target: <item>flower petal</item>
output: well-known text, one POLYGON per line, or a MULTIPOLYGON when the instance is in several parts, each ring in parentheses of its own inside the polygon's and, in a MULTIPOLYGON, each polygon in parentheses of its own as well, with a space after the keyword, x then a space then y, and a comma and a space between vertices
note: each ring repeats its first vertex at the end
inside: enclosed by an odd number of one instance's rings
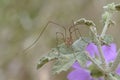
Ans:
POLYGON ((73 63, 75 64, 72 65, 72 68, 76 69, 80 69, 80 65, 77 61, 73 63))
POLYGON ((87 70, 80 68, 78 69, 76 69, 69 73, 67 77, 68 79, 69 80, 91 80, 90 72, 87 71, 87 70))
POLYGON ((92 57, 95 57, 95 54, 99 55, 98 52, 97 46, 93 43, 89 43, 89 44, 86 48, 86 49, 90 54, 92 57))
MULTIPOLYGON (((109 44, 111 45, 103 45, 102 48, 104 54, 103 54, 106 61, 108 63, 112 61, 114 61, 114 59, 115 59, 117 55, 116 50, 116 45, 113 43, 109 44)), ((99 56, 98 48, 97 47, 94 43, 90 43, 86 48, 86 49, 90 54, 92 57, 95 57, 96 55, 99 56)))
POLYGON ((106 62, 108 63, 115 60, 115 59, 117 55, 116 49, 116 45, 113 43, 109 45, 106 45, 102 46, 102 48, 106 62))

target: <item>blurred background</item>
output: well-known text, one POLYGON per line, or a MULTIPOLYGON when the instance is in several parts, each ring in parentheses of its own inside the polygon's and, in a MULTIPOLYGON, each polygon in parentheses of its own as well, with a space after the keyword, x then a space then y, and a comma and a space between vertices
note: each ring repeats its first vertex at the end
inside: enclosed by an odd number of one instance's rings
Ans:
MULTIPOLYGON (((51 63, 49 63, 44 66, 40 69, 38 70, 36 69, 37 63, 38 63, 41 56, 48 52, 51 48, 55 47, 55 43, 56 39, 55 38, 58 31, 63 33, 63 30, 59 27, 53 24, 50 24, 49 26, 44 32, 40 39, 36 44, 35 46, 34 46, 25 53, 22 51, 25 49, 33 43, 37 38, 39 34, 44 27, 47 23, 48 21, 52 21, 59 24, 69 27, 71 24, 72 26, 72 21, 78 20, 79 18, 83 18, 83 17, 87 19, 93 20, 97 26, 98 32, 100 33, 102 29, 101 15, 104 11, 102 7, 105 5, 114 1, 116 3, 120 3, 120 1, 118 0, 0 0, 0 80, 67 80, 66 78, 67 72, 62 72, 61 74, 53 75, 51 73, 51 63)), ((118 47, 120 47, 120 41, 119 43, 120 36, 118 36, 120 29, 119 24, 120 26, 120 13, 116 13, 114 16, 114 20, 116 21, 116 25, 115 26, 110 28, 107 33, 108 33, 114 36, 114 42, 116 42, 118 47)), ((86 28, 80 28, 81 35, 85 35, 89 33, 86 32, 88 32, 86 28)))

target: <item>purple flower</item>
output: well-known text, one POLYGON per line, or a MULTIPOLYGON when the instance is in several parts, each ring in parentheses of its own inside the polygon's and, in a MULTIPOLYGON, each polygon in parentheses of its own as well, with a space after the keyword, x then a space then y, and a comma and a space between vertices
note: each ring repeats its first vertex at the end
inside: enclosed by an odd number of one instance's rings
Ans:
POLYGON ((76 70, 73 70, 73 71, 69 73, 67 77, 68 77, 68 80, 90 80, 91 78, 90 72, 87 70, 83 68, 81 68, 79 64, 77 63, 79 62, 75 62, 72 67, 76 70))
MULTIPOLYGON (((102 50, 104 54, 103 54, 106 61, 106 63, 110 63, 110 62, 114 61, 115 57, 116 59, 117 54, 116 49, 116 45, 113 43, 109 45, 104 45, 102 46, 102 50)), ((99 56, 98 50, 96 45, 94 43, 90 43, 86 48, 86 49, 90 54, 92 57, 95 57, 95 55, 99 56)))
MULTIPOLYGON (((72 67, 74 70, 69 73, 67 77, 68 79, 69 80, 95 80, 95 78, 91 75, 91 71, 89 69, 85 69, 80 66, 78 62, 75 62, 72 66, 72 67)), ((116 50, 116 45, 113 43, 109 45, 104 45, 102 46, 102 50, 104 54, 103 53, 105 60, 108 65, 109 63, 114 61, 117 55, 116 50)), ((86 49, 92 57, 94 57, 99 56, 98 49, 97 47, 94 43, 90 43, 86 48, 86 49)), ((96 78, 98 79, 96 80, 104 80, 102 76, 100 76, 96 78)), ((120 67, 118 67, 118 70, 117 68, 116 73, 120 74, 120 67)), ((88 64, 90 65, 85 65, 89 68, 92 64, 88 64)))

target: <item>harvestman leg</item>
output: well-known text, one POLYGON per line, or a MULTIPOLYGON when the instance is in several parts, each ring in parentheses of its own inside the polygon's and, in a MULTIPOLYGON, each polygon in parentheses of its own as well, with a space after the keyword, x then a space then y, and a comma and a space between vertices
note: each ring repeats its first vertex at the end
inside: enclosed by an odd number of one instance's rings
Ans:
POLYGON ((75 35, 78 40, 80 36, 82 36, 80 32, 78 26, 76 29, 76 24, 75 26, 73 19, 72 21, 72 25, 69 29, 70 34, 71 32, 70 36, 74 31, 75 33, 75 35), (78 37, 77 33, 78 31, 79 35, 78 37), (74 29, 73 31, 71 30, 74 29), (77 31, 77 32, 76 33, 76 31, 77 31))
POLYGON ((69 29, 70 36, 72 36, 73 32, 74 32, 77 39, 79 39, 78 35, 77 34, 78 31, 80 37, 81 35, 81 34, 78 28, 77 29, 75 25, 72 25, 69 29), (77 31, 77 32, 76 33, 76 31, 77 31))
POLYGON ((49 24, 53 24, 59 26, 57 27, 62 27, 65 31, 65 38, 66 36, 66 31, 65 27, 59 24, 52 21, 51 21, 47 22, 47 23, 40 33, 39 33, 38 37, 30 46, 23 50, 23 54, 24 53, 34 45, 36 44, 36 43, 41 37, 44 32, 48 26, 49 24))
MULTIPOLYGON (((83 36, 81 34, 78 27, 76 28, 76 25, 73 24, 73 26, 70 27, 70 30, 68 31, 75 32, 75 34, 77 38, 77 40, 80 36, 83 36), (77 36, 77 32, 79 33, 79 37, 77 36), (72 28, 74 28, 74 30, 73 31, 71 31, 72 28), (78 31, 76 32, 76 31, 78 31)), ((81 38, 84 42, 86 42, 86 43, 90 43, 85 40, 81 37, 81 38)))

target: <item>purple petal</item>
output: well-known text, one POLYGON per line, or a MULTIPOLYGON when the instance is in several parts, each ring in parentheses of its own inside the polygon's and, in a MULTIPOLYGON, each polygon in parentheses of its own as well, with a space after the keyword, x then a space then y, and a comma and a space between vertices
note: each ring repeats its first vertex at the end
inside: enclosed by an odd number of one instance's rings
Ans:
POLYGON ((80 68, 78 69, 76 69, 69 73, 67 77, 68 79, 69 80, 91 80, 90 72, 87 71, 87 70, 80 68))
POLYGON ((98 51, 97 47, 94 43, 90 43, 86 48, 86 49, 90 54, 92 57, 96 57, 95 56, 96 53, 98 56, 98 51))
POLYGON ((73 63, 75 64, 72 65, 72 68, 76 69, 80 69, 80 65, 77 61, 73 63))
POLYGON ((113 43, 109 45, 106 45, 102 46, 102 48, 106 62, 108 63, 115 60, 116 56, 117 56, 116 49, 116 45, 113 43))
MULTIPOLYGON (((107 63, 111 62, 112 61, 116 58, 117 55, 116 50, 116 45, 113 43, 109 45, 103 45, 102 48, 105 59, 107 63)), ((90 54, 92 57, 95 57, 96 55, 99 56, 98 52, 99 54, 97 46, 93 43, 90 43, 86 48, 86 49, 90 54)))

